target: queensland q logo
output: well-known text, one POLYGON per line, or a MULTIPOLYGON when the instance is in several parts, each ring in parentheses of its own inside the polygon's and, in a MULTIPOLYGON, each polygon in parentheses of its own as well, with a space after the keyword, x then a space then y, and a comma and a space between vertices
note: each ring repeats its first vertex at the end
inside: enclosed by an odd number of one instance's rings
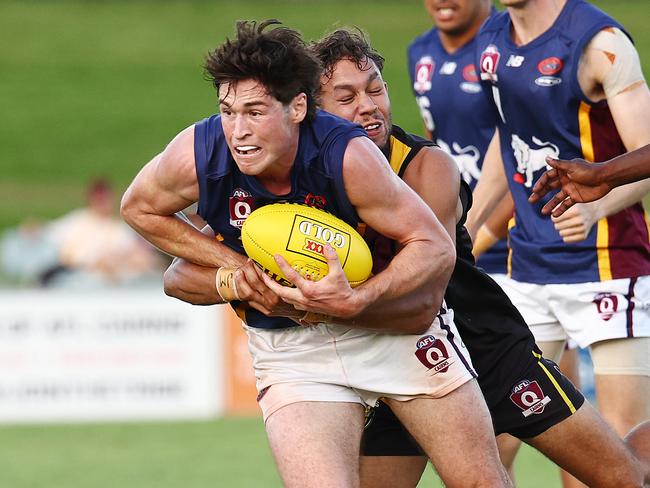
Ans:
POLYGON ((430 90, 431 90, 432 85, 431 81, 435 64, 433 60, 430 56, 424 56, 416 63, 415 70, 415 78, 413 86, 414 90, 420 95, 430 90))
POLYGON ((489 45, 483 52, 480 59, 481 79, 496 82, 497 80, 496 70, 500 59, 500 54, 497 47, 493 45, 489 45))
POLYGON ((229 209, 230 225, 238 228, 242 227, 244 222, 253 210, 254 200, 250 193, 237 187, 229 199, 229 209))
POLYGON ((510 396, 511 401, 521 409, 523 417, 528 417, 534 414, 540 414, 544 411, 545 407, 551 400, 548 396, 544 395, 542 390, 537 381, 524 380, 514 387, 510 396))
POLYGON ((618 311, 618 297, 614 294, 606 292, 607 293, 600 293, 595 296, 592 303, 595 303, 597 310, 602 320, 607 321, 611 319, 614 314, 618 311))
POLYGON ((428 335, 418 340, 415 354, 418 359, 427 369, 431 370, 435 373, 446 372, 453 361, 450 358, 446 348, 443 342, 431 335, 428 335))
POLYGON ((520 398, 523 404, 529 407, 533 405, 539 401, 539 397, 537 395, 534 391, 527 391, 523 393, 522 394, 520 398))

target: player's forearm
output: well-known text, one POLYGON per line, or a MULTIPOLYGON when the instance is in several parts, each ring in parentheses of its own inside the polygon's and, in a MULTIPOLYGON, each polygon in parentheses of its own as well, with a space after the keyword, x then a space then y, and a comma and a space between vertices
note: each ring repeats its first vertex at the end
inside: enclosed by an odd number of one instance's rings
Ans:
POLYGON ((440 238, 435 242, 416 242, 404 247, 391 262, 386 269, 356 289, 357 298, 360 303, 368 304, 352 317, 351 324, 356 327, 395 332, 416 333, 421 330, 426 330, 440 310, 445 290, 455 264, 455 249, 451 240, 445 233, 441 233, 440 238))
POLYGON ((506 196, 509 190, 507 181, 500 152, 499 133, 497 129, 488 148, 483 164, 481 177, 477 185, 473 191, 473 202, 472 207, 468 213, 467 220, 465 226, 473 239, 476 236, 479 229, 490 217, 497 208, 500 203, 506 196))
POLYGON ((226 266, 234 266, 241 265, 246 258, 231 250, 224 245, 205 235, 195 228, 174 215, 165 216, 146 213, 138 209, 133 209, 123 205, 122 210, 122 215, 125 221, 147 240, 162 251, 172 256, 181 258, 196 264, 209 267, 226 266))
POLYGON ((181 259, 175 259, 174 261, 166 271, 164 275, 164 290, 167 295, 195 305, 207 305, 224 303, 224 300, 219 296, 216 286, 216 276, 217 268, 212 268, 200 266, 181 259))
POLYGON ((614 189, 602 198, 590 204, 596 206, 596 216, 599 219, 612 215, 642 200, 647 195, 650 190, 650 180, 646 179, 637 182, 624 185, 614 189))
POLYGON ((345 320, 334 318, 333 322, 340 325, 386 333, 411 334, 420 334, 425 332, 430 326, 440 308, 443 297, 429 293, 423 288, 409 295, 403 296, 396 299, 384 302, 369 308, 359 315, 351 319, 345 320))
POLYGON ((477 234, 480 227, 494 214, 503 198, 507 195, 508 189, 506 182, 502 184, 496 183, 491 185, 485 180, 481 179, 477 185, 473 194, 473 204, 468 214, 465 226, 472 237, 474 239, 477 234))
POLYGON ((474 239, 472 252, 476 259, 500 240, 506 238, 508 234, 508 224, 514 212, 514 203, 508 191, 505 196, 497 206, 491 215, 479 229, 474 239))
POLYGON ((647 178, 650 178, 650 144, 617 157, 606 163, 602 166, 603 179, 607 181, 613 186, 620 186, 647 178))

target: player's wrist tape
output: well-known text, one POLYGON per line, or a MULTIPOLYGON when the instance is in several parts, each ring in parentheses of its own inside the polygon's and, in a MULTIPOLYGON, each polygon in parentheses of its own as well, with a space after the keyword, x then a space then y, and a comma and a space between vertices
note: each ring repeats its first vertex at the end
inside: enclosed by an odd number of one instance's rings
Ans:
POLYGON ((229 268, 219 267, 216 273, 216 288, 219 295, 224 302, 229 302, 235 300, 241 300, 238 293, 234 276, 236 269, 234 268, 229 268))
POLYGON ((323 323, 327 323, 331 322, 333 318, 332 316, 320 313, 312 312, 307 311, 303 317, 298 321, 303 325, 317 325, 323 323))

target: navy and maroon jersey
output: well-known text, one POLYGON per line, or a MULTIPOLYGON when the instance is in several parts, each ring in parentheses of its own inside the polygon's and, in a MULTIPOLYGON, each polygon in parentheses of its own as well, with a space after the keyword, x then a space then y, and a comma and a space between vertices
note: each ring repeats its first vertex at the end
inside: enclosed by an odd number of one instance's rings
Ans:
MULTIPOLYGON (((366 132, 360 127, 320 110, 313 121, 301 123, 298 148, 291 176, 291 191, 285 195, 276 195, 266 190, 254 177, 240 172, 226 143, 219 114, 214 115, 195 124, 194 131, 194 148, 199 192, 198 213, 211 227, 220 241, 240 254, 245 254, 240 237, 242 226, 246 218, 253 210, 264 205, 281 202, 301 203, 320 208, 335 215, 354 227, 358 225, 358 217, 345 192, 342 175, 343 156, 350 140, 356 137, 367 137, 366 132)), ((289 318, 269 317, 239 302, 230 302, 237 313, 249 326, 272 329, 296 326, 289 318)))
MULTIPOLYGON (((453 156, 465 181, 473 189, 479 179, 486 150, 493 136, 497 121, 495 108, 483 94, 475 62, 476 41, 473 39, 453 53, 448 53, 441 43, 438 30, 434 27, 415 39, 408 48, 408 62, 413 91, 425 126, 441 149, 453 156)), ((505 274, 507 270, 507 243, 504 238, 479 258, 478 264, 488 272, 505 274)))
MULTIPOLYGON (((508 392, 512 384, 523 372, 533 357, 532 352, 538 352, 533 336, 524 320, 498 284, 474 264, 471 240, 463 224, 468 210, 471 206, 471 192, 465 182, 461 181, 460 196, 463 206, 463 214, 456 228, 456 242, 457 260, 445 294, 445 302, 454 312, 454 321, 463 341, 467 348, 478 376, 479 384, 489 406, 501 401, 508 392)), ((431 141, 406 133, 400 127, 394 126, 390 138, 388 160, 394 172, 402 177, 408 165, 422 148, 434 145, 431 141)), ((387 266, 396 251, 391 241, 367 228, 365 235, 373 256, 373 272, 378 273, 387 266)))
POLYGON ((605 13, 582 0, 568 0, 552 27, 529 43, 519 47, 511 40, 511 22, 507 12, 498 13, 487 20, 477 37, 478 66, 485 94, 497 109, 502 156, 509 185, 516 207, 514 224, 509 233, 511 251, 509 266, 514 280, 532 283, 580 283, 650 275, 650 241, 645 212, 641 202, 596 223, 585 241, 579 243, 565 244, 549 217, 541 214, 541 208, 553 195, 534 205, 527 201, 534 183, 547 168, 544 158, 548 155, 565 159, 581 158, 598 163, 626 152, 606 102, 592 103, 580 89, 577 74, 581 53, 590 40, 604 28, 621 26, 605 13))

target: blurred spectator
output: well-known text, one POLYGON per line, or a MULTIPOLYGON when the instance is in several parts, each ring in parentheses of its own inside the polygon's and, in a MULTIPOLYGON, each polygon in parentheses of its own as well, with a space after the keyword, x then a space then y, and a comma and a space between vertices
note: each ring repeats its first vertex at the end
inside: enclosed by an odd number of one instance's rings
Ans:
POLYGON ((99 285, 118 285, 130 283, 146 278, 159 277, 163 263, 160 254, 145 241, 136 234, 117 216, 116 195, 109 182, 103 179, 97 179, 90 184, 87 191, 87 206, 73 211, 50 224, 49 237, 59 251, 59 261, 66 271, 55 276, 51 284, 81 285, 85 286, 95 283, 99 285))
POLYGON ((3 273, 20 285, 32 285, 40 282, 42 277, 59 267, 58 251, 54 245, 48 240, 46 227, 35 219, 29 219, 17 227, 6 231, 0 240, 0 268, 3 273))
POLYGON ((3 272, 15 278, 22 284, 40 284, 53 287, 92 287, 138 285, 152 281, 158 282, 165 263, 161 254, 128 227, 117 215, 116 195, 109 182, 103 179, 97 179, 90 184, 87 190, 87 206, 73 211, 45 225, 27 222, 16 229, 6 233, 0 245, 0 255, 3 272))

